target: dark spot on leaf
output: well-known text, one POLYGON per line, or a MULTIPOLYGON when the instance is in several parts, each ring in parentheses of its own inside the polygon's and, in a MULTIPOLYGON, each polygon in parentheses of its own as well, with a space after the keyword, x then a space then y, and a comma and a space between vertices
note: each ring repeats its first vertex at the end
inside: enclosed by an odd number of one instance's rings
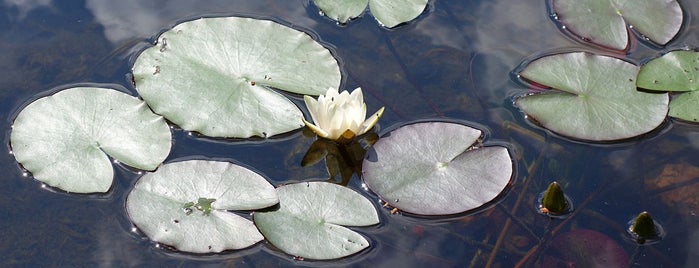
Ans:
POLYGON ((172 221, 175 223, 179 223, 179 220, 176 219, 172 221))
POLYGON ((209 244, 208 249, 211 250, 212 248, 211 244, 210 246, 209 244))
POLYGON ((165 52, 163 51, 167 50, 167 38, 162 38, 161 43, 161 47, 159 51, 161 52, 165 52))

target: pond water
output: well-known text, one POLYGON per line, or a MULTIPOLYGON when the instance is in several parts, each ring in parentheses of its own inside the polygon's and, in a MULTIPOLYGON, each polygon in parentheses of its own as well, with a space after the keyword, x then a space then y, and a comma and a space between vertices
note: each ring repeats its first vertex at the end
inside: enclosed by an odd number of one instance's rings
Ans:
MULTIPOLYGON (((566 265, 552 261, 570 252, 591 258, 592 251, 579 244, 561 242, 560 237, 576 237, 581 244, 602 242, 620 247, 620 254, 633 258, 636 267, 691 267, 699 262, 699 181, 699 125, 667 120, 658 130, 636 139, 614 144, 585 144, 553 135, 529 122, 512 103, 513 97, 526 92, 526 86, 515 80, 512 71, 524 60, 558 51, 596 51, 562 33, 551 19, 544 0, 503 1, 434 0, 417 20, 392 30, 382 29, 368 14, 342 27, 322 16, 308 0, 152 1, 105 1, 3 0, 0 6, 0 30, 2 53, 0 57, 0 109, 6 153, 0 155, 0 227, 4 232, 0 241, 1 267, 47 267, 204 266, 267 267, 301 265, 313 266, 450 267, 494 267, 566 265), (343 69, 343 89, 363 88, 369 111, 385 106, 386 111, 378 126, 378 133, 418 120, 455 120, 486 127, 487 141, 510 144, 518 168, 511 187, 497 202, 470 215, 444 219, 418 219, 380 208, 375 196, 362 190, 359 178, 353 178, 348 185, 376 202, 382 223, 377 226, 356 229, 373 242, 371 248, 349 258, 328 262, 297 261, 263 242, 246 250, 207 255, 184 254, 155 245, 139 232, 134 232, 124 209, 126 196, 140 174, 117 164, 114 186, 104 195, 73 195, 50 189, 24 173, 10 153, 9 136, 14 116, 30 101, 72 84, 118 84, 136 94, 128 76, 136 54, 149 45, 157 34, 179 22, 198 17, 232 15, 274 19, 314 35, 333 50, 343 69), (567 220, 551 220, 534 212, 537 195, 553 180, 558 181, 574 201, 576 212, 567 220), (626 238, 627 222, 642 211, 649 211, 668 233, 661 242, 639 248, 626 238)), ((222 159, 244 164, 264 174, 273 184, 328 177, 322 164, 301 168, 300 161, 313 139, 298 131, 264 141, 211 140, 174 128, 174 147, 166 162, 185 159, 222 159)), ((637 42, 625 58, 637 64, 666 50, 699 46, 694 13, 699 15, 699 5, 690 1, 681 1, 687 17, 682 32, 664 49, 637 42)))

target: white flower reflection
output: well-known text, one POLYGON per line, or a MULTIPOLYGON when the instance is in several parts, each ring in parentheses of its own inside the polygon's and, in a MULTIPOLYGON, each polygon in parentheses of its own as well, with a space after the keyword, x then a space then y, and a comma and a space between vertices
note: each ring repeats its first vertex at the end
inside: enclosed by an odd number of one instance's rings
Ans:
POLYGON ((320 137, 332 140, 348 140, 352 139, 356 136, 364 134, 374 126, 383 113, 384 107, 380 109, 374 114, 366 120, 366 105, 364 102, 361 88, 355 89, 351 94, 346 91, 339 93, 337 89, 329 88, 324 95, 320 95, 317 100, 309 96, 304 96, 304 100, 313 120, 314 124, 303 119, 303 122, 320 137))

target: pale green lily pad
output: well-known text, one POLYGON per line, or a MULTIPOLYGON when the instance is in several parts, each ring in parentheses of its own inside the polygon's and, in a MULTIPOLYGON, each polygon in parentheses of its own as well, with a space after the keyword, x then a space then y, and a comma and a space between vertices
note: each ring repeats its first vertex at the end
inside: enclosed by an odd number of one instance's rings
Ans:
POLYGON ((699 52, 679 50, 670 52, 658 58, 651 60, 641 67, 638 77, 637 86, 641 88, 657 91, 690 92, 684 93, 672 99, 670 105, 669 116, 681 119, 695 122, 699 122, 699 80, 699 52))
POLYGON ((302 112, 287 97, 269 88, 274 88, 299 94, 316 95, 323 93, 330 87, 339 88, 341 78, 338 63, 328 50, 315 41, 307 34, 268 20, 232 17, 198 19, 179 24, 159 36, 157 45, 144 50, 135 61, 133 71, 136 88, 141 96, 155 111, 184 129, 215 137, 245 138, 255 136, 265 137, 287 132, 302 127, 302 112))
POLYGON ((262 176, 246 168, 226 162, 194 160, 164 164, 156 172, 148 173, 141 177, 127 197, 126 208, 132 222, 153 241, 169 245, 181 251, 197 253, 208 253, 247 248, 262 240, 262 236, 252 222, 226 210, 249 210, 265 208, 277 204, 279 200, 273 186, 262 176))
POLYGON ((445 215, 461 213, 481 207, 500 195, 512 179, 513 164, 507 148, 499 146, 489 146, 472 148, 480 136, 482 131, 461 124, 441 122, 427 122, 407 125, 393 131, 373 145, 362 165, 364 181, 368 188, 392 206, 406 212, 422 215, 445 215))
POLYGON ((314 3, 320 10, 324 15, 332 19, 341 23, 345 23, 349 20, 357 17, 363 13, 366 10, 369 0, 345 0, 341 1, 335 0, 313 0, 314 3))
POLYGON ((637 91, 635 82, 639 69, 636 65, 611 57, 601 56, 583 52, 576 52, 543 57, 528 64, 520 74, 522 78, 553 88, 541 92, 524 96, 517 99, 516 104, 528 115, 544 127, 556 133, 576 139, 592 141, 612 141, 634 137, 651 131, 659 126, 664 120, 667 114, 669 98, 667 94, 654 94, 637 91))
POLYGON ((63 90, 32 102, 21 111, 14 120, 10 141, 15 159, 38 180, 67 192, 88 193, 106 192, 111 187, 114 173, 109 156, 126 165, 143 170, 154 170, 169 154, 171 146, 171 133, 169 127, 163 118, 154 114, 142 100, 110 88, 84 87, 75 87, 63 90))
POLYGON ((348 188, 335 184, 323 182, 303 182, 278 187, 277 191, 280 201, 280 206, 278 210, 266 212, 254 212, 254 219, 255 223, 266 239, 275 246, 288 254, 308 259, 323 260, 342 258, 356 253, 369 246, 369 242, 361 235, 343 226, 367 226, 379 223, 379 219, 375 208, 368 199, 348 188))
POLYGON ((593 43, 606 47, 619 50, 627 49, 629 33, 626 24, 656 44, 663 45, 670 41, 680 30, 683 19, 683 12, 678 2, 674 0, 552 0, 553 9, 562 24, 573 33, 593 43))
POLYGON ((341 23, 345 23, 350 19, 355 18, 364 12, 368 4, 373 15, 378 22, 385 27, 392 28, 400 24, 413 20, 421 14, 427 6, 428 0, 348 0, 344 1, 330 0, 314 0, 314 2, 319 8, 323 14, 341 23))

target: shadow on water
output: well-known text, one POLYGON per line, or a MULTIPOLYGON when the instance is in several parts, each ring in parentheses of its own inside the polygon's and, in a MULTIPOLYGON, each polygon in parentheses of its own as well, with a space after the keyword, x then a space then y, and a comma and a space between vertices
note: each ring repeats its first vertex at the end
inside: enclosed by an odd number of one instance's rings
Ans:
MULTIPOLYGON (((563 35, 552 22, 543 1, 465 1, 449 0, 431 1, 427 12, 416 20, 393 30, 383 29, 367 14, 341 27, 321 16, 307 0, 287 1, 97 1, 4 1, 0 6, 0 47, 3 52, 0 62, 0 111, 4 115, 2 135, 6 150, 0 157, 0 212, 0 228, 6 231, 0 243, 3 267, 24 266, 217 266, 256 267, 304 265, 320 266, 435 267, 533 267, 545 264, 547 259, 561 257, 551 246, 560 237, 594 229, 631 256, 637 248, 625 238, 627 221, 642 211, 649 211, 662 222, 668 234, 663 241, 647 247, 634 261, 644 267, 683 267, 699 262, 698 189, 699 185, 698 132, 695 125, 672 121, 664 131, 619 145, 592 145, 575 142, 553 135, 528 122, 512 103, 512 98, 527 91, 510 74, 522 60, 558 49, 586 49, 582 44, 563 35), (512 144, 520 171, 508 194, 490 209, 452 220, 435 222, 413 218, 381 208, 382 225, 359 230, 375 245, 368 250, 339 262, 299 262, 261 243, 243 251, 201 256, 194 256, 160 248, 132 228, 124 208, 124 199, 140 174, 117 165, 115 183, 105 195, 77 196, 43 189, 41 183, 24 174, 10 153, 9 136, 12 119, 26 102, 57 86, 78 83, 118 83, 136 94, 127 77, 134 57, 159 33, 184 19, 232 14, 279 19, 296 28, 308 30, 331 47, 343 66, 345 90, 362 86, 369 110, 385 105, 386 112, 379 125, 379 134, 385 134, 380 127, 427 119, 448 119, 472 121, 486 126, 492 139, 512 144), (560 182, 575 203, 575 212, 565 220, 551 220, 535 212, 536 197, 553 180, 560 182)), ((291 180, 328 177, 324 165, 301 166, 303 156, 314 140, 299 131, 266 141, 233 141, 205 139, 174 128, 175 144, 168 160, 195 156, 232 160, 255 168, 276 184, 291 180)), ((697 46, 696 21, 691 21, 670 47, 697 46)), ((636 61, 657 53, 640 43, 628 56, 636 61)), ((379 202, 363 189, 355 174, 348 186, 379 202)), ((699 14, 699 5, 682 1, 687 14, 699 14)), ((302 104, 300 96, 293 96, 295 103, 302 104)))

